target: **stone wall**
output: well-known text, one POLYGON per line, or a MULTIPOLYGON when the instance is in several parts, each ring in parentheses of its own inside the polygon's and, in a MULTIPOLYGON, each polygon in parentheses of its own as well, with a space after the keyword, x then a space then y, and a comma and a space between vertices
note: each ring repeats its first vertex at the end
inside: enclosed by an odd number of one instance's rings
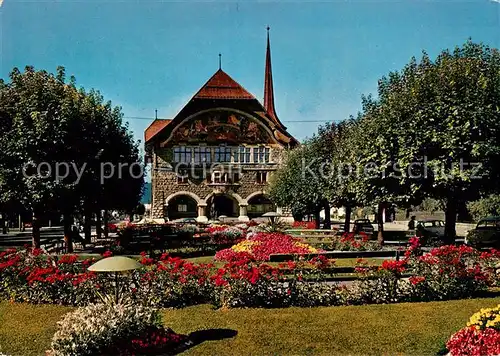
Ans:
MULTIPOLYGON (((151 210, 152 218, 162 218, 166 217, 166 205, 169 199, 173 196, 178 193, 189 195, 197 201, 199 207, 205 207, 210 196, 214 194, 225 194, 231 196, 238 201, 240 208, 240 214, 244 213, 242 219, 245 219, 246 211, 246 207, 248 204, 247 198, 257 194, 266 194, 268 190, 268 184, 261 184, 257 183, 257 172, 268 172, 267 180, 269 181, 271 175, 278 167, 277 163, 281 161, 283 148, 279 147, 273 147, 271 154, 271 161, 276 163, 262 164, 224 164, 225 169, 231 169, 233 173, 238 171, 240 179, 238 183, 230 184, 218 184, 210 183, 203 175, 201 171, 192 171, 186 165, 189 177, 187 183, 178 183, 177 173, 173 171, 173 167, 169 163, 172 159, 172 150, 167 148, 158 148, 154 150, 152 158, 153 165, 152 170, 152 205, 151 210), (194 179, 191 172, 195 172, 199 177, 194 179)), ((206 174, 210 174, 209 170, 206 174)))

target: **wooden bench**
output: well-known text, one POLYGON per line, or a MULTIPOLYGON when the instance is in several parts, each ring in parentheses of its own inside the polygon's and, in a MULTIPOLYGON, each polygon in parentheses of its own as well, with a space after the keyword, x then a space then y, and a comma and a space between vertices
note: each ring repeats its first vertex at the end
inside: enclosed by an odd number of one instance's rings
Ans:
POLYGON ((292 234, 298 233, 302 234, 301 235, 305 233, 308 234, 316 234, 333 235, 338 233, 338 229, 330 229, 332 230, 324 229, 289 229, 284 232, 292 234))
POLYGON ((300 254, 270 254, 270 262, 280 262, 293 261, 301 257, 307 260, 320 256, 324 256, 330 259, 360 258, 397 258, 402 253, 399 251, 391 251, 384 250, 380 251, 329 251, 321 253, 300 254))

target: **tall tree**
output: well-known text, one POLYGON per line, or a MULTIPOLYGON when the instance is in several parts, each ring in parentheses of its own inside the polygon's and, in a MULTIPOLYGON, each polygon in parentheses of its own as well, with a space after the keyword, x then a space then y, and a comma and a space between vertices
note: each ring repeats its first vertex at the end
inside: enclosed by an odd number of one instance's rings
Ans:
POLYGON ((69 252, 72 248, 70 228, 74 213, 80 210, 88 217, 90 210, 100 210, 102 206, 118 207, 131 210, 139 203, 143 183, 142 168, 138 147, 127 127, 123 123, 120 108, 112 107, 110 102, 104 103, 101 95, 94 91, 88 93, 75 87, 74 77, 66 83, 64 68, 59 67, 56 75, 26 67, 24 74, 15 68, 12 72, 9 83, 0 82, 0 141, 2 148, 0 155, 0 202, 17 202, 33 212, 33 246, 40 247, 39 222, 44 212, 59 211, 64 214, 65 235, 69 252), (104 174, 106 167, 113 167, 111 174, 104 174))
POLYGON ((315 167, 317 163, 317 154, 314 150, 314 147, 309 140, 299 147, 287 153, 285 160, 279 169, 272 177, 270 184, 270 194, 271 198, 277 205, 291 209, 293 215, 297 218, 305 215, 314 214, 317 226, 319 228, 319 213, 324 208, 326 197, 324 193, 325 189, 324 182, 318 174, 315 167))
POLYGON ((454 242, 457 207, 464 202, 477 198, 481 192, 498 191, 499 168, 496 163, 500 157, 500 57, 498 50, 470 42, 452 52, 443 51, 433 62, 425 53, 419 63, 414 58, 401 72, 394 72, 379 80, 378 100, 365 99, 362 121, 366 144, 362 148, 363 163, 376 163, 375 176, 365 178, 367 184, 375 187, 373 198, 379 201, 405 201, 412 204, 419 204, 423 197, 428 196, 445 200, 446 235, 449 242, 454 242))
POLYGON ((15 68, 10 75, 11 80, 2 90, 2 110, 8 123, 8 127, 3 136, 2 147, 2 154, 0 158, 0 169, 3 183, 2 196, 3 201, 16 200, 33 212, 32 224, 33 228, 33 247, 40 247, 40 220, 44 211, 51 210, 57 205, 57 200, 71 195, 74 186, 69 180, 57 179, 54 170, 58 162, 64 162, 64 157, 60 154, 65 152, 68 141, 69 123, 73 117, 72 104, 67 93, 72 89, 64 83, 64 69, 59 67, 56 75, 43 71, 35 71, 33 67, 26 67, 24 74, 15 68))

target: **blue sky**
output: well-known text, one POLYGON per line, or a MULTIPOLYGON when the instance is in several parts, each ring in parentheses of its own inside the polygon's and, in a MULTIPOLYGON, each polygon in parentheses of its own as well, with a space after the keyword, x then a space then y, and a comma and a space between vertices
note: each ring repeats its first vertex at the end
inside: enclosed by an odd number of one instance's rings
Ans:
MULTIPOLYGON (((6 79, 13 66, 23 67, 27 64, 52 71, 59 65, 66 66, 68 75, 75 75, 78 83, 88 89, 95 88, 115 104, 122 106, 125 117, 154 117, 155 108, 161 118, 171 118, 218 68, 218 52, 222 53, 223 69, 258 98, 262 100, 264 72, 266 25, 271 26, 271 41, 276 104, 278 115, 294 136, 301 140, 315 132, 319 121, 337 121, 356 114, 360 107, 361 95, 375 92, 378 79, 392 70, 401 69, 412 56, 419 56, 424 49, 433 57, 442 49, 462 44, 470 37, 494 47, 500 48, 500 0, 442 1, 369 1, 277 2, 234 1, 228 2, 112 1, 26 1, 4 0, 0 8, 1 50, 0 77, 6 79), (296 120, 310 121, 299 123, 287 122, 296 120)), ((137 139, 141 139, 150 120, 128 119, 137 139)))

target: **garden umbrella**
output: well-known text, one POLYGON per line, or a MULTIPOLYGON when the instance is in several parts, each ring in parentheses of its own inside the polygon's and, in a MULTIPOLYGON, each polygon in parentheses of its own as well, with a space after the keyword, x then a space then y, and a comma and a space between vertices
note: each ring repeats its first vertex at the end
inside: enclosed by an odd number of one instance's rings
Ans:
POLYGON ((114 256, 99 260, 88 268, 89 271, 98 272, 115 272, 116 302, 118 304, 119 290, 119 285, 118 272, 125 272, 137 269, 143 267, 140 263, 133 259, 127 257, 121 256, 114 256))

